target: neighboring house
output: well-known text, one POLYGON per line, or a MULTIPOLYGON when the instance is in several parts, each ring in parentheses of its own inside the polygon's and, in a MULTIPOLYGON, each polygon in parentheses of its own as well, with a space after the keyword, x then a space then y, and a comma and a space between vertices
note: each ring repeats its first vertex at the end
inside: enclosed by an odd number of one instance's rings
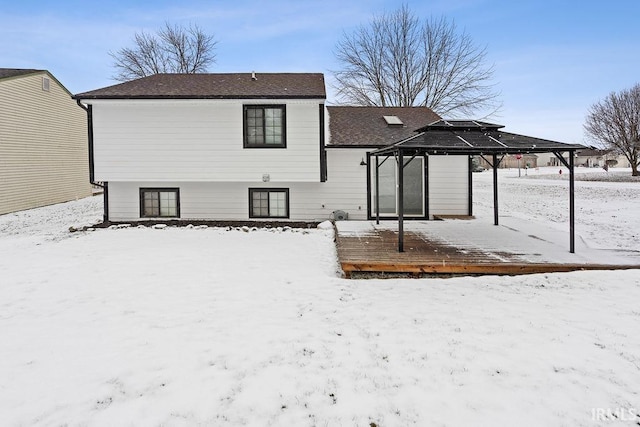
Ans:
MULTIPOLYGON (((615 150, 609 149, 600 149, 591 147, 578 150, 576 152, 575 165, 579 167, 595 167, 602 168, 607 164, 609 168, 613 167, 620 168, 630 168, 630 164, 626 157, 615 152, 615 150)), ((561 166, 561 162, 551 153, 539 154, 538 166, 553 166, 557 167, 561 166)))
POLYGON ((612 150, 606 149, 588 148, 584 148, 586 149, 576 151, 576 157, 575 162, 577 166, 590 167, 601 167, 605 166, 605 161, 613 155, 612 150))
MULTIPOLYGON (((93 157, 92 179, 105 184, 105 219, 113 221, 178 218, 186 220, 281 220, 308 221, 331 219, 335 211, 345 211, 351 220, 373 217, 372 168, 367 163, 367 152, 413 135, 416 129, 439 119, 429 108, 325 107, 326 94, 323 74, 305 73, 241 73, 237 74, 160 74, 73 96, 88 106, 93 157)), ((405 168, 405 183, 412 188, 406 216, 420 218, 440 214, 468 214, 470 210, 469 156, 435 156, 426 167, 425 159, 418 158, 405 168), (428 193, 430 210, 426 216, 424 199, 428 193)), ((394 206, 397 172, 394 160, 381 165, 381 214, 390 218, 396 215, 394 206)))
POLYGON ((539 153, 541 154, 537 154, 537 167, 555 166, 551 163, 553 162, 558 161, 553 153, 539 153))
POLYGON ((606 164, 610 168, 631 168, 631 164, 625 155, 621 154, 618 150, 604 150, 607 151, 601 158, 602 163, 598 166, 602 166, 606 164))
POLYGON ((91 194, 88 169, 86 114, 71 98, 67 89, 46 70, 12 69, 0 68, 0 214, 58 203, 85 197, 91 194))
MULTIPOLYGON (((500 168, 538 168, 538 159, 541 154, 528 154, 524 154, 514 155, 505 155, 500 164, 500 168)), ((489 163, 485 159, 478 157, 479 165, 486 169, 490 169, 491 167, 489 163)), ((555 156, 552 153, 551 156, 555 156)))
POLYGON ((605 160, 611 167, 622 168, 631 168, 631 163, 625 155, 619 154, 612 153, 612 154, 605 156, 605 160))

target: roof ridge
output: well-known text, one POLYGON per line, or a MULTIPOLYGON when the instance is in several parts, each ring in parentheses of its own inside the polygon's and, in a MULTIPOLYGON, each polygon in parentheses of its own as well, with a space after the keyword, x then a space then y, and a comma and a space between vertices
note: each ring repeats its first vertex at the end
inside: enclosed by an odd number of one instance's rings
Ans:
POLYGON ((279 99, 326 99, 326 91, 323 73, 262 73, 244 72, 242 73, 166 73, 156 74, 90 91, 76 94, 74 99, 279 99))

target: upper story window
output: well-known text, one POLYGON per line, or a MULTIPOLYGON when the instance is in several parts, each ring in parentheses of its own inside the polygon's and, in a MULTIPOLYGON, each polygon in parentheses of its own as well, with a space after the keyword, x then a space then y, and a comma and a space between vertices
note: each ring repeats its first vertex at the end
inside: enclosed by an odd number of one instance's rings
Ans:
POLYGON ((286 109, 284 105, 244 105, 244 148, 286 148, 286 109))

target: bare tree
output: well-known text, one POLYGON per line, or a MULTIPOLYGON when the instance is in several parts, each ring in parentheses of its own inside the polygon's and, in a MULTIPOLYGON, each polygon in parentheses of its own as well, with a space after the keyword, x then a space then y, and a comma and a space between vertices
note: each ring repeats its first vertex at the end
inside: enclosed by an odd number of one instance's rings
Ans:
POLYGON ((335 54, 342 66, 341 70, 334 72, 337 92, 342 102, 350 104, 376 106, 427 106, 441 115, 469 115, 478 111, 495 113, 501 105, 491 80, 493 76, 493 66, 485 66, 486 49, 477 47, 466 32, 457 33, 456 24, 444 18, 421 21, 404 5, 398 10, 375 17, 369 25, 361 26, 351 34, 343 34, 343 38, 337 45, 335 54))
POLYGON ((207 35, 199 26, 191 24, 187 28, 167 23, 155 35, 142 32, 134 34, 134 48, 123 48, 114 53, 109 53, 113 60, 117 73, 113 78, 119 81, 126 81, 160 73, 199 73, 206 72, 209 66, 216 61, 214 52, 217 42, 212 35, 207 35))
POLYGON ((637 84, 630 89, 610 93, 605 99, 594 104, 589 109, 584 128, 588 138, 598 144, 616 151, 624 155, 630 163, 633 177, 639 175, 638 168, 640 164, 640 84, 637 84))

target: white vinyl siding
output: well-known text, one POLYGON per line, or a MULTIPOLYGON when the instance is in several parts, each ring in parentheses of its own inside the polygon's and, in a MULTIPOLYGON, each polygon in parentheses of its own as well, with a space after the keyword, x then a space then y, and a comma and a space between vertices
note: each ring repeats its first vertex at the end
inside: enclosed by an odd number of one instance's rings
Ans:
POLYGON ((87 113, 77 105, 68 92, 45 72, 0 79, 0 214, 83 198, 91 194, 88 171, 87 113), (43 76, 49 78, 49 91, 43 90, 43 76))
POLYGON ((270 182, 318 182, 320 178, 319 139, 319 105, 323 100, 269 100, 269 104, 286 105, 286 149, 245 149, 243 142, 243 105, 265 103, 242 100, 173 100, 121 101, 93 100, 94 124, 95 175, 98 181, 119 181, 200 182, 204 181, 231 182, 261 182, 264 175, 269 175, 270 182))
POLYGON ((114 221, 131 221, 139 219, 139 187, 180 187, 180 219, 225 220, 249 220, 249 188, 289 188, 289 220, 296 221, 332 219, 332 212, 336 210, 348 211, 350 219, 367 219, 367 209, 366 166, 360 166, 361 159, 366 156, 366 149, 328 149, 328 181, 323 183, 290 182, 284 183, 258 182, 252 183, 234 182, 226 183, 202 182, 109 182, 109 199, 110 219, 114 221))
MULTIPOLYGON (((186 220, 250 220, 250 208, 248 194, 249 188, 277 189, 289 188, 289 221, 307 221, 332 219, 332 211, 341 210, 348 212, 350 220, 367 220, 367 207, 366 166, 360 166, 361 159, 366 159, 366 149, 349 149, 327 148, 328 179, 325 183, 289 182, 274 184, 270 182, 249 183, 239 182, 109 182, 109 197, 110 219, 114 221, 131 221, 139 219, 139 188, 154 187, 180 187, 180 218, 186 220)), ((466 215, 468 211, 468 161, 466 156, 431 156, 429 160, 430 174, 430 214, 453 214, 466 215)))

